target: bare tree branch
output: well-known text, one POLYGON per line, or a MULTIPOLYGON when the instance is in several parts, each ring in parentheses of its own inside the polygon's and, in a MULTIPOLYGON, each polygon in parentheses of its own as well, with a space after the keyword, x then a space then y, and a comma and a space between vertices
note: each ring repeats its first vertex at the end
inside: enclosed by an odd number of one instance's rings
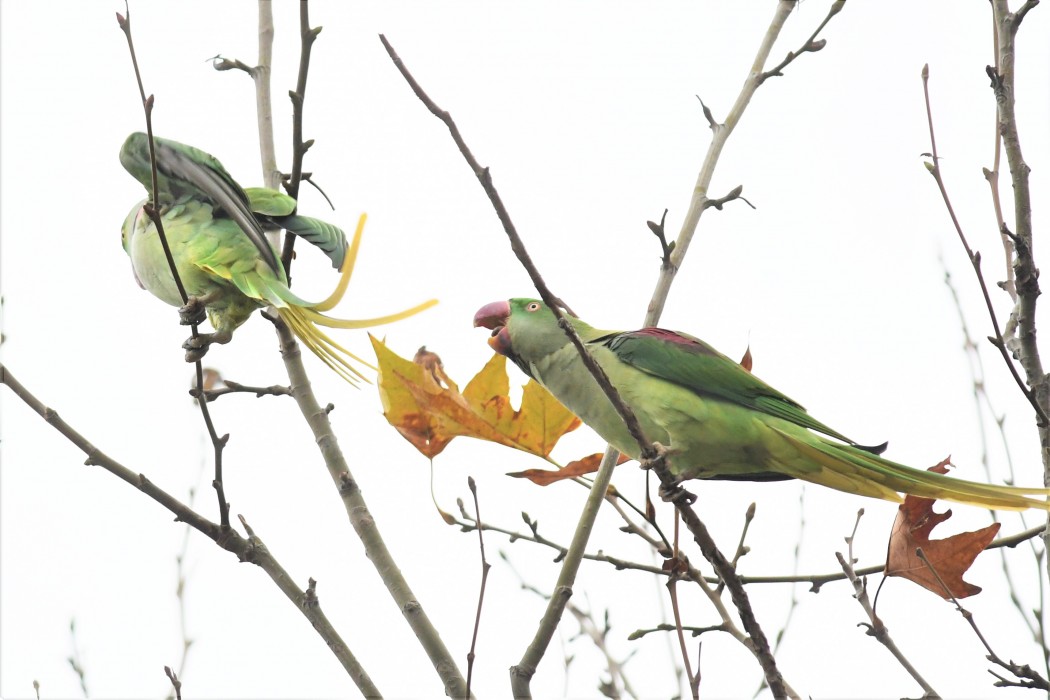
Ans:
POLYGON ((836 552, 836 556, 844 572, 854 586, 854 595, 868 616, 870 623, 859 623, 858 626, 866 627, 866 633, 880 642, 923 689, 925 698, 937 698, 941 697, 923 677, 896 644, 890 635, 888 629, 875 612, 867 593, 866 579, 861 579, 853 569, 853 542, 859 522, 865 510, 859 509, 853 532, 846 540, 848 547, 848 561, 840 552, 836 552))
POLYGON ((56 411, 46 406, 14 378, 4 365, 0 362, 0 382, 6 385, 31 409, 87 456, 85 464, 99 467, 141 491, 175 515, 176 521, 186 523, 213 541, 222 548, 236 555, 240 561, 252 563, 264 570, 295 607, 304 615, 328 646, 365 697, 381 697, 379 692, 364 669, 332 626, 318 604, 304 605, 308 593, 299 588, 262 542, 240 518, 249 536, 243 539, 233 528, 212 522, 158 487, 143 474, 136 474, 101 451, 63 420, 56 411))
MULTIPOLYGON (((1037 399, 1035 393, 1021 377, 1010 356, 1008 344, 1001 331, 990 294, 981 269, 981 258, 980 253, 973 251, 968 242, 953 208, 941 175, 928 88, 929 70, 928 64, 923 67, 922 78, 931 142, 931 161, 925 165, 936 182, 941 195, 959 238, 975 271, 989 314, 995 335, 990 341, 998 349, 1015 381, 1036 412, 1038 425, 1044 428, 1050 425, 1050 419, 1043 407, 1044 402, 1037 399)), ((1033 278, 1028 282, 1035 285, 1038 294, 1037 281, 1033 278)), ((1018 255, 1022 254, 1018 246, 1018 255)), ((1034 308, 1034 297, 1032 303, 1034 308)))
POLYGON ((385 543, 357 483, 354 479, 332 428, 328 411, 322 408, 314 395, 302 361, 301 351, 290 329, 279 319, 272 319, 278 331, 281 353, 290 381, 291 393, 313 434, 328 472, 337 489, 352 526, 364 546, 366 554, 427 655, 443 684, 446 695, 456 698, 465 698, 466 683, 453 658, 396 563, 385 543))

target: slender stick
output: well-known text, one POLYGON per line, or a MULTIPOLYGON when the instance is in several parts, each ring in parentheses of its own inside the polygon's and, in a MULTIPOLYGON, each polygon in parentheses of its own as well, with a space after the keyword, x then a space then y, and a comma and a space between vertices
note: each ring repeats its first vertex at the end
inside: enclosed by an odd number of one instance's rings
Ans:
MULTIPOLYGON (((183 305, 188 304, 189 298, 179 275, 164 229, 159 209, 159 192, 156 151, 152 127, 152 111, 154 103, 154 95, 146 96, 132 36, 130 11, 126 9, 126 16, 117 15, 117 21, 126 38, 144 110, 150 157, 152 185, 151 202, 144 207, 155 227, 183 305)), ((204 385, 203 366, 199 357, 195 362, 196 387, 191 393, 197 401, 213 446, 214 460, 214 476, 212 484, 216 492, 221 526, 229 529, 229 504, 226 499, 223 481, 223 450, 229 438, 228 434, 219 436, 212 420, 203 389, 204 385)), ((197 323, 190 323, 192 338, 199 337, 197 323)))
POLYGON ((320 406, 313 392, 304 367, 300 348, 289 328, 277 318, 275 322, 279 336, 281 352, 290 381, 291 393, 311 430, 330 476, 338 491, 351 524, 364 547, 367 556, 429 658, 443 684, 446 696, 463 699, 466 695, 466 682, 457 665, 390 553, 370 512, 357 483, 354 479, 333 430, 327 411, 320 406))
MULTIPOLYGON (((1030 169, 1023 157, 1015 110, 1016 34, 1026 14, 1038 4, 1038 0, 1028 0, 1014 13, 1010 12, 1007 0, 991 0, 991 6, 997 41, 997 68, 987 68, 996 102, 999 128, 1010 171, 1014 202, 1015 231, 1011 238, 1015 251, 1014 267, 1017 298, 1008 326, 1008 347, 1017 356, 1044 416, 1050 412, 1050 380, 1044 372, 1036 337, 1036 304, 1040 292, 1033 246, 1032 200, 1029 182, 1030 169)), ((1039 433, 1045 484, 1050 485, 1050 425, 1045 422, 1039 428, 1039 433)), ((1043 539, 1050 550, 1050 530, 1043 539)), ((1047 574, 1050 578, 1050 557, 1046 558, 1047 574)))
MULTIPOLYGON (((291 173, 285 189, 293 199, 298 199, 299 186, 303 176, 303 160, 307 151, 313 144, 313 140, 303 142, 303 112, 312 46, 317 36, 321 31, 321 27, 311 28, 309 24, 309 7, 308 0, 300 0, 300 30, 301 48, 299 69, 296 88, 288 93, 293 107, 293 129, 292 142, 293 152, 291 173)), ((290 267, 293 255, 296 236, 289 232, 286 233, 281 259, 290 277, 290 267)))
POLYGON ((258 62, 251 73, 256 89, 256 105, 260 154, 264 186, 275 190, 279 187, 281 175, 276 163, 271 92, 271 77, 272 55, 275 31, 273 20, 272 0, 258 0, 258 62))
POLYGON ((1027 664, 1018 664, 1012 661, 1004 661, 992 648, 977 624, 972 612, 962 606, 958 599, 947 585, 934 565, 928 558, 920 546, 915 552, 917 556, 931 572, 944 592, 944 597, 950 600, 971 628, 988 653, 986 659, 1012 673, 1018 680, 1007 680, 992 671, 988 671, 999 680, 994 685, 1001 688, 1007 686, 1039 689, 1050 692, 1050 683, 1027 664))
MULTIPOLYGON (((929 64, 923 66, 921 73, 931 142, 931 163, 927 163, 927 168, 934 178, 958 236, 973 267, 981 289, 996 337, 990 339, 1000 353, 1016 383, 1035 411, 1038 425, 1042 427, 1050 426, 1050 419, 1043 407, 1044 401, 1039 400, 1020 375, 1010 355, 1007 343, 1000 328, 991 297, 981 269, 981 256, 971 248, 956 215, 942 178, 934 130, 928 85, 929 79, 929 64)), ((1034 309, 1034 297, 1031 301, 1034 309)))
MULTIPOLYGON (((678 236, 668 260, 661 267, 657 283, 645 317, 644 326, 655 326, 661 315, 674 278, 684 261, 684 257, 695 234, 702 214, 710 206, 708 192, 719 158, 727 140, 741 119, 755 92, 768 76, 763 72, 770 53, 786 21, 797 4, 794 0, 779 0, 772 19, 760 45, 748 76, 724 122, 711 124, 713 134, 694 186, 693 193, 678 236)), ((844 0, 835 0, 827 16, 807 43, 812 44, 817 34, 841 8, 844 0)))
MULTIPOLYGON (((478 529, 479 546, 482 569, 479 596, 470 649, 467 656, 466 696, 471 697, 471 685, 476 646, 487 580, 491 566, 486 560, 483 534, 481 529, 478 529)), ((473 477, 468 477, 468 485, 473 497, 476 517, 480 522, 480 510, 476 484, 473 477)))
POLYGON ((854 570, 853 543, 859 523, 865 510, 859 509, 852 534, 845 538, 848 546, 848 560, 840 552, 836 552, 836 557, 843 571, 854 586, 854 595, 868 616, 870 623, 857 624, 866 628, 867 634, 873 637, 886 648, 924 691, 924 698, 937 698, 941 697, 923 677, 896 644, 890 635, 888 629, 875 612, 867 593, 866 579, 860 578, 854 570))

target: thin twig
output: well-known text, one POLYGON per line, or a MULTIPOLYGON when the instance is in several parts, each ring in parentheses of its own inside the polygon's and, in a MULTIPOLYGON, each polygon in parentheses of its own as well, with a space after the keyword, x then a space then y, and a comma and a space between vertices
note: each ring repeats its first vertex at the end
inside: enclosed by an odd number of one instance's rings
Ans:
MULTIPOLYGON (((179 552, 176 555, 176 578, 177 582, 176 593, 179 611, 179 627, 182 640, 182 648, 178 668, 177 676, 183 676, 193 642, 188 633, 186 610, 187 610, 185 593, 187 578, 185 569, 186 559, 188 552, 192 528, 188 524, 183 531, 183 537, 179 552)), ((194 508, 197 491, 195 487, 190 487, 187 507, 194 508)), ((206 468, 206 461, 202 459, 200 467, 201 474, 206 468)), ((169 695, 169 700, 174 699, 175 689, 169 695)))
MULTIPOLYGON (((126 6, 126 16, 116 15, 118 23, 126 38, 140 96, 143 106, 149 147, 152 183, 151 201, 144 208, 154 224, 173 278, 183 304, 188 304, 189 298, 180 277, 166 237, 159 209, 159 185, 155 144, 152 127, 152 111, 154 103, 154 95, 146 96, 132 36, 130 12, 126 6)), ((203 395, 204 377, 202 362, 198 356, 195 362, 197 401, 213 446, 214 460, 214 476, 212 484, 217 496, 221 527, 229 528, 229 504, 226 499, 223 481, 223 450, 229 438, 229 434, 219 437, 203 395)), ((192 338, 198 338, 198 324, 190 323, 192 338)))
MULTIPOLYGON (((289 386, 275 385, 267 387, 260 387, 243 385, 233 381, 222 379, 223 388, 207 390, 203 392, 206 401, 211 402, 224 395, 236 393, 249 393, 254 394, 257 398, 268 395, 277 396, 288 395, 292 394, 289 386)), ((196 391, 194 388, 191 393, 196 399, 196 391)))
POLYGON ((175 700, 182 700, 181 691, 182 683, 178 676, 169 666, 165 666, 164 669, 165 673, 172 685, 172 690, 175 700))
POLYGON ((101 451, 31 393, 0 362, 0 383, 4 384, 31 409, 87 456, 85 464, 99 467, 141 491, 173 514, 177 522, 183 522, 200 532, 224 549, 236 555, 240 561, 253 563, 266 572, 294 606, 304 615, 328 646, 365 697, 380 697, 380 694, 364 670, 318 606, 303 606, 306 592, 300 589, 264 545, 245 524, 249 538, 244 538, 232 528, 212 522, 156 485, 143 474, 133 472, 101 451))
POLYGON ((859 509, 852 535, 845 538, 848 546, 848 562, 841 552, 836 552, 836 556, 843 571, 854 586, 854 595, 868 616, 870 623, 858 623, 858 626, 866 628, 866 634, 873 637, 885 647, 920 686, 924 692, 924 698, 937 698, 941 697, 920 674, 895 643, 889 633, 888 629, 875 612, 867 593, 866 579, 861 579, 853 569, 853 541, 864 510, 859 509))
POLYGON ((280 350, 290 382, 291 394, 310 428, 329 474, 339 494, 351 524, 364 547, 366 554, 424 650, 443 684, 446 695, 456 698, 465 698, 466 682, 455 661, 412 590, 386 545, 356 481, 353 477, 329 420, 329 411, 322 408, 314 394, 303 364, 301 350, 291 330, 279 319, 273 319, 280 341, 280 350))
MULTIPOLYGON (((631 684, 624 671, 627 660, 620 661, 614 657, 606 641, 610 630, 607 612, 603 626, 598 624, 592 612, 584 610, 570 601, 565 607, 579 625, 581 633, 589 639, 603 656, 610 676, 610 683, 602 682, 600 689, 604 697, 619 698, 621 685, 624 692, 634 698, 640 697, 631 684)), ((508 567, 518 579, 522 588, 546 600, 550 600, 551 596, 527 582, 511 561, 508 555, 501 550, 500 555, 508 567)))
MULTIPOLYGON (((491 565, 486 561, 483 533, 479 527, 478 532, 479 545, 482 570, 478 602, 471 642, 471 646, 467 656, 466 696, 471 697, 471 684, 476 645, 481 620, 481 616, 487 580, 491 565)), ((476 484, 473 477, 468 477, 468 486, 473 496, 475 513, 480 522, 480 510, 476 484)))
MULTIPOLYGON (((308 141, 303 141, 303 113, 311 53, 313 44, 322 27, 311 28, 309 22, 309 0, 300 0, 299 4, 301 49, 298 76, 295 90, 288 92, 293 106, 292 131, 292 146, 293 150, 291 172, 285 186, 287 193, 294 199, 298 200, 299 188, 303 172, 303 160, 307 151, 314 143, 312 139, 308 141)), ((290 275, 290 267, 293 255, 296 236, 289 232, 286 234, 281 258, 286 271, 290 275)))
POLYGON ((81 659, 76 633, 76 625, 75 618, 70 620, 69 628, 72 652, 67 661, 74 673, 77 675, 82 695, 86 699, 90 697, 86 679, 86 672, 81 659))
MULTIPOLYGON (((757 504, 753 501, 745 512, 745 518, 736 550, 731 561, 731 564, 735 571, 740 558, 748 552, 750 548, 745 545, 745 540, 750 526, 755 516, 757 504)), ((724 582, 720 581, 715 589, 717 594, 721 594, 725 586, 724 582)))
MULTIPOLYGON (((671 286, 697 230, 702 214, 708 207, 708 191, 722 151, 728 139, 741 119, 757 89, 765 81, 762 77, 772 48, 789 16, 796 6, 795 0, 779 0, 777 6, 741 89, 723 123, 716 125, 705 104, 705 114, 712 131, 712 137, 692 190, 692 194, 669 263, 661 267, 658 279, 647 310, 643 326, 657 326, 671 286)), ((836 0, 827 16, 810 38, 810 43, 837 12, 834 8, 843 4, 841 0, 836 0)))
MULTIPOLYGON (((664 624, 660 624, 655 627, 639 629, 628 635, 627 639, 632 641, 640 639, 649 634, 657 632, 671 632, 676 631, 678 625, 664 624)), ((697 637, 709 632, 722 632, 726 631, 725 623, 721 624, 702 627, 682 626, 682 630, 690 633, 692 637, 697 637)))
POLYGON ((823 21, 797 51, 789 52, 783 61, 775 67, 762 73, 759 79, 760 84, 770 77, 782 77, 784 68, 804 53, 821 51, 825 46, 826 40, 817 40, 816 38, 826 25, 845 5, 845 0, 836 0, 832 5, 823 21))
POLYGON ((696 497, 674 484, 676 480, 667 464, 665 450, 656 459, 646 463, 661 480, 664 499, 674 504, 701 551, 723 581, 738 612, 743 627, 750 639, 750 647, 763 671, 768 686, 775 697, 798 697, 797 693, 789 686, 778 669, 767 638, 755 615, 743 583, 731 564, 717 546, 705 525, 696 514, 691 505, 696 497), (674 486, 666 488, 670 484, 674 486))
MULTIPOLYGON (((534 521, 528 520, 532 534, 525 533, 485 522, 479 523, 461 509, 461 517, 454 522, 466 533, 479 528, 483 530, 497 532, 506 535, 511 543, 519 539, 549 547, 557 552, 554 562, 560 562, 566 555, 569 548, 538 534, 534 521)), ((737 575, 744 585, 795 583, 811 583, 810 592, 817 593, 827 583, 848 580, 848 576, 843 571, 820 574, 758 575, 737 575)), ((659 567, 616 557, 600 551, 595 553, 585 553, 583 559, 609 564, 618 570, 632 570, 664 576, 668 576, 669 572, 659 567)), ((1014 547, 1021 543, 1042 535, 1046 528, 1041 525, 1004 537, 1000 537, 988 545, 987 550, 1005 547, 1014 547)), ((879 564, 853 569, 857 576, 873 575, 885 571, 885 562, 879 564)), ((716 576, 703 577, 708 583, 715 584, 721 583, 722 579, 716 576)))
POLYGON ((929 75, 929 64, 923 66, 922 75, 923 88, 931 142, 931 161, 925 165, 934 178, 958 236, 973 267, 979 283, 991 321, 995 335, 990 341, 997 347, 1017 385, 1036 412, 1038 424, 1042 427, 1050 426, 1050 420, 1034 393, 1021 377, 1012 359, 998 321, 990 294, 981 269, 981 255, 973 251, 969 244, 954 210, 941 175, 940 165, 934 131, 934 126, 928 87, 929 75))
POLYGON ((992 675, 999 679, 994 685, 998 687, 1005 687, 1009 686, 1050 690, 1050 684, 1037 672, 1028 665, 1022 665, 1011 662, 1005 662, 995 653, 977 625, 972 613, 961 605, 958 599, 946 584, 934 565, 927 557, 921 547, 916 549, 916 555, 932 573, 944 592, 945 596, 952 601, 958 611, 970 626, 987 652, 987 659, 1014 674, 1021 681, 1009 681, 990 671, 992 675))
MULTIPOLYGON (((993 209, 1004 252, 1006 279, 998 285, 1007 292, 1013 302, 1017 302, 1016 284, 1012 265, 1014 252, 1013 244, 1006 232, 999 189, 999 171, 1001 159, 1001 150, 1002 140, 998 116, 997 112, 994 124, 993 164, 991 169, 983 168, 982 172, 990 187, 993 209)), ((998 74, 1000 68, 999 61, 999 45, 997 28, 993 12, 992 21, 993 49, 994 70, 998 74)))
POLYGON ((671 604, 675 632, 677 637, 687 683, 690 689, 693 700, 699 700, 699 692, 697 675, 693 673, 688 650, 685 640, 677 591, 677 585, 684 560, 679 550, 679 519, 676 514, 674 525, 674 532, 672 558, 669 562, 671 573, 666 584, 671 604))
MULTIPOLYGON (((945 283, 948 288, 958 315, 964 341, 963 346, 969 365, 982 453, 981 462, 988 481, 993 481, 989 455, 989 443, 982 406, 986 407, 996 425, 1009 475, 1006 481, 1010 484, 1014 484, 1014 471, 1010 445, 1005 429, 1005 414, 1000 414, 996 411, 985 385, 985 372, 980 352, 970 333, 958 294, 947 270, 945 270, 945 283)), ((1000 561, 1011 601, 1034 640, 1044 651, 1044 663, 1050 663, 1045 642, 1041 615, 1032 615, 1029 606, 1022 601, 1020 591, 1015 581, 1006 552, 1000 548, 1000 561)), ((1041 552, 1040 548, 1032 538, 1029 542, 1037 568, 1041 552)), ((989 510, 989 516, 993 522, 999 522, 997 511, 989 510)), ((1040 575, 1039 580, 1040 596, 1045 589, 1046 582, 1040 575)), ((1018 514, 1023 525, 1027 525, 1024 512, 1018 514)))

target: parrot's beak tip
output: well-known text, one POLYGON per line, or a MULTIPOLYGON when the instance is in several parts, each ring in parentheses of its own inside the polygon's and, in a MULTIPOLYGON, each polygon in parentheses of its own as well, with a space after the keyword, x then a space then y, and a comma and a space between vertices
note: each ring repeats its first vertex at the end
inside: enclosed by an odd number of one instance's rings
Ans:
POLYGON ((479 309, 475 314, 473 320, 473 327, 483 327, 495 331, 497 331, 505 325, 510 313, 510 304, 506 301, 500 301, 487 304, 479 309))

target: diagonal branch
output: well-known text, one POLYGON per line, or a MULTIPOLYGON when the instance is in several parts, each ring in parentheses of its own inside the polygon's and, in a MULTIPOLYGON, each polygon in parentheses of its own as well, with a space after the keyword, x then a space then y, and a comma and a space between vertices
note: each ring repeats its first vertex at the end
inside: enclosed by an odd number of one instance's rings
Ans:
POLYGON ((845 538, 848 548, 848 559, 840 552, 836 552, 836 557, 843 571, 854 587, 854 597, 863 608, 871 623, 858 623, 858 626, 866 627, 866 634, 873 637, 886 648, 924 691, 923 698, 937 698, 941 697, 923 677, 892 639, 886 626, 876 613, 867 593, 867 580, 859 577, 853 566, 855 562, 853 555, 853 543, 860 520, 864 512, 863 508, 858 511, 853 531, 850 536, 845 538))
MULTIPOLYGON (((762 41, 744 84, 724 122, 720 124, 711 124, 712 134, 708 149, 693 188, 693 193, 669 262, 660 268, 658 280, 645 317, 644 326, 655 326, 661 315, 671 286, 698 227, 703 212, 710 206, 708 193, 717 164, 725 144, 742 117, 756 91, 765 79, 763 72, 771 51, 788 17, 797 4, 793 0, 779 0, 772 19, 762 41)), ((835 0, 828 14, 806 44, 813 43, 817 35, 844 4, 843 0, 835 0)), ((705 116, 709 113, 705 105, 705 116)), ((788 61, 779 68, 787 66, 788 61)))
POLYGON ((270 319, 275 323, 280 341, 280 349, 290 381, 291 394, 310 428, 330 476, 337 489, 351 524, 364 546, 367 557, 376 569, 391 596, 430 659, 444 686, 446 696, 457 698, 465 697, 466 682, 438 632, 429 619, 387 547, 357 483, 354 479, 332 428, 328 412, 320 406, 314 394, 304 367, 300 348, 289 328, 279 319, 270 319))
MULTIPOLYGON (((159 190, 156 151, 152 125, 153 94, 146 98, 132 35, 130 11, 126 8, 126 15, 117 14, 117 21, 126 38, 140 96, 144 109, 151 168, 151 182, 152 188, 150 201, 144 209, 150 217, 155 227, 174 281, 185 309, 190 299, 182 282, 165 233, 159 209, 159 190)), ((229 530, 229 504, 226 499, 223 480, 223 450, 229 438, 229 434, 219 437, 203 394, 204 376, 202 361, 199 357, 195 360, 196 398, 213 447, 214 461, 214 476, 212 484, 216 492, 221 526, 229 530)), ((197 322, 189 323, 193 339, 199 336, 197 322)))
MULTIPOLYGON (((1010 356, 1006 340, 1000 328, 991 297, 981 269, 981 255, 971 249, 953 208, 942 177, 935 136, 928 85, 929 77, 929 64, 923 66, 922 74, 923 88, 931 142, 931 162, 925 165, 934 178, 953 224, 977 277, 996 337, 990 339, 994 346, 999 350, 1015 381, 1036 412, 1038 425, 1045 427, 1050 425, 1046 412, 1034 392, 1020 375, 1010 356)), ((1020 257, 1024 242, 1017 236, 1015 247, 1020 257)), ((1038 294, 1037 281, 1033 278, 1029 282, 1035 285, 1038 294)), ((1034 339, 1034 324, 1031 332, 1034 339)), ((1035 301, 1032 297, 1033 312, 1035 301)))
MULTIPOLYGON (((673 487, 675 480, 663 459, 663 453, 646 439, 632 410, 624 403, 604 372, 591 356, 571 325, 558 308, 557 298, 550 292, 527 252, 493 183, 489 170, 479 164, 462 137, 452 117, 429 97, 410 73, 385 36, 380 35, 380 39, 394 63, 421 102, 448 127, 451 135, 488 196, 505 230, 515 254, 528 273, 541 297, 553 313, 587 368, 606 394, 640 448, 643 467, 653 467, 666 486, 673 487)), ((563 562, 555 592, 533 640, 517 666, 511 668, 512 689, 516 697, 530 697, 529 682, 552 637, 569 597, 598 510, 608 487, 618 451, 610 446, 606 451, 579 521, 569 553, 563 562)), ((675 502, 704 554, 726 582, 735 603, 740 610, 742 623, 751 637, 771 691, 778 697, 795 694, 788 689, 773 660, 768 643, 750 607, 747 594, 735 572, 686 501, 690 496, 680 489, 673 489, 680 497, 675 502)))
MULTIPOLYGON (((303 175, 303 160, 307 151, 313 144, 313 139, 303 142, 303 111, 312 46, 322 27, 311 28, 309 24, 309 7, 308 0, 300 0, 300 30, 301 48, 300 61, 296 89, 288 92, 293 108, 293 131, 292 144, 293 150, 291 174, 285 186, 287 192, 294 199, 298 200, 299 185, 303 175)), ((289 232, 286 233, 281 259, 290 276, 290 266, 294 250, 295 235, 289 232)))
POLYGON ((85 464, 99 467, 141 491, 175 515, 176 521, 183 522, 200 532, 224 549, 236 555, 240 561, 252 563, 264 570, 290 601, 307 619, 330 648, 365 697, 380 697, 380 694, 365 671, 323 613, 316 599, 309 601, 309 590, 302 590, 241 518, 249 537, 243 538, 233 528, 212 522, 157 486, 143 474, 133 472, 101 451, 19 383, 0 362, 0 382, 6 385, 31 409, 87 456, 85 464))
POLYGON ((845 0, 835 0, 824 19, 816 29, 797 51, 789 52, 783 61, 773 68, 763 72, 759 79, 760 83, 771 77, 783 77, 783 69, 804 53, 821 51, 826 45, 826 40, 817 40, 817 36, 832 18, 842 10, 845 4, 845 0))

